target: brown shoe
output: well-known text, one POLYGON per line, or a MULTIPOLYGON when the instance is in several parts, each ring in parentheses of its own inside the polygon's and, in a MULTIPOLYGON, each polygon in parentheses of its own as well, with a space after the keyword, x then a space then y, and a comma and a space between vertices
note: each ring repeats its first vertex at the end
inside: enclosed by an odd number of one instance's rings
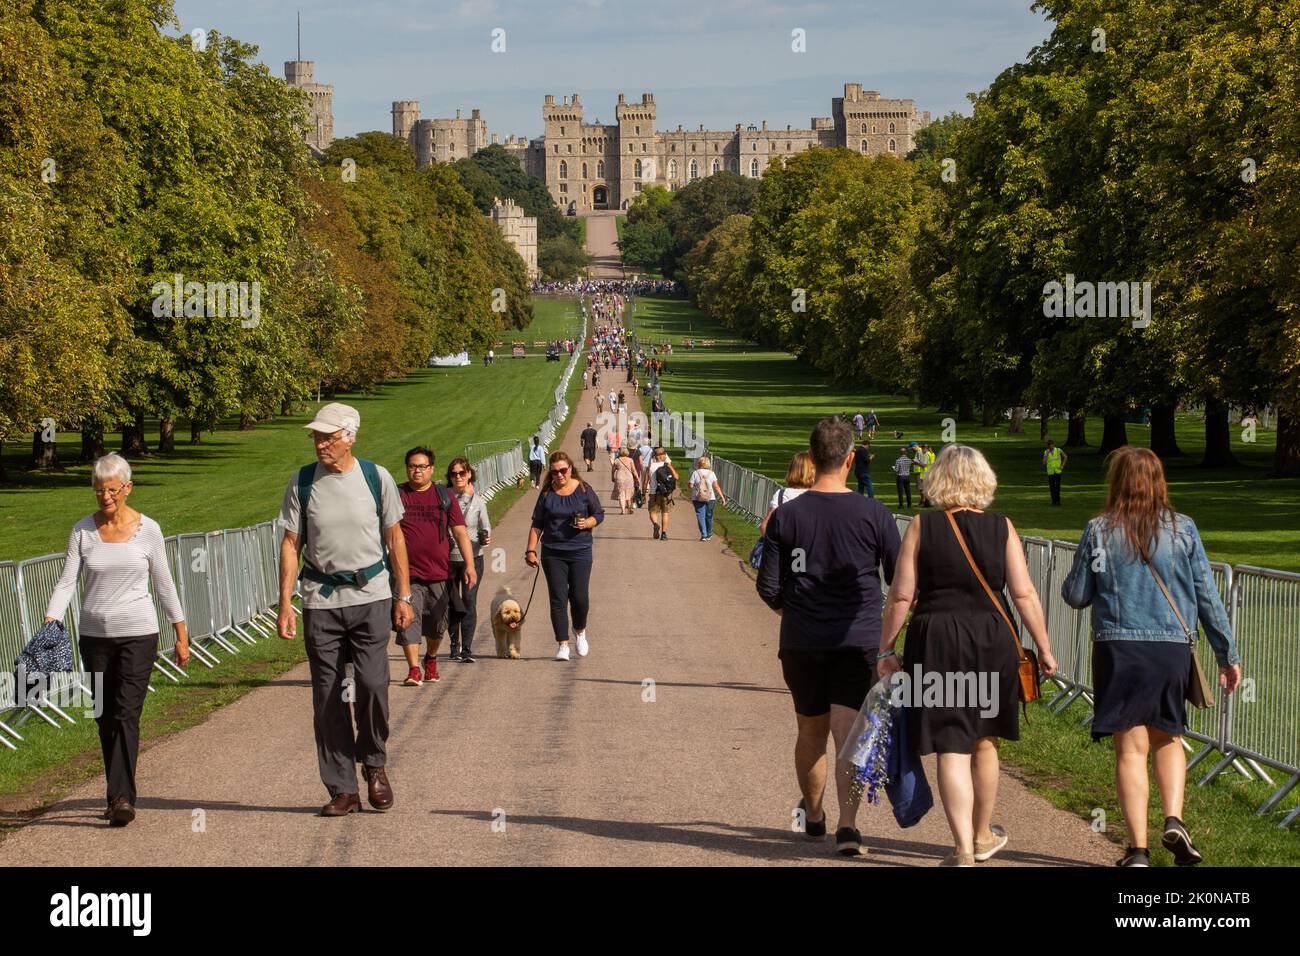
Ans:
POLYGON ((393 792, 383 767, 374 767, 364 766, 363 774, 368 783, 368 799, 371 806, 378 811, 387 811, 393 806, 394 798, 393 792))
POLYGON ((134 821, 136 814, 130 799, 122 796, 114 799, 109 810, 109 819, 111 827, 123 827, 134 821))
POLYGON ((320 815, 324 817, 337 817, 344 816, 350 813, 359 812, 361 808, 359 794, 340 794, 336 796, 322 808, 320 815))

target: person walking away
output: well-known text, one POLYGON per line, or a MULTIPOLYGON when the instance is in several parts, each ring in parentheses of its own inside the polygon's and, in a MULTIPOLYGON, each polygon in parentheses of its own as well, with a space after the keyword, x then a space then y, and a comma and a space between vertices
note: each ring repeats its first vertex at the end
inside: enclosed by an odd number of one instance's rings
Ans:
POLYGON ((606 434, 606 445, 609 456, 611 468, 616 461, 621 447, 621 437, 615 423, 606 434))
POLYGON ((591 422, 588 421, 584 430, 580 434, 580 442, 582 450, 582 455, 587 472, 591 472, 596 450, 596 446, 598 435, 591 422))
POLYGON ((602 393, 598 392, 595 397, 596 407, 598 415, 603 413, 604 401, 602 393))
POLYGON ((451 585, 452 589, 449 615, 450 659, 473 664, 472 645, 477 625, 477 593, 485 571, 482 549, 491 545, 491 524, 486 503, 476 492, 477 474, 466 457, 456 457, 449 464, 446 475, 447 484, 453 491, 465 523, 465 531, 472 549, 472 561, 467 561, 457 538, 452 540, 450 549, 451 585))
POLYGON ((1202 862, 1182 817, 1187 763, 1182 738, 1186 728, 1186 701, 1191 683, 1202 681, 1192 662, 1198 624, 1203 628, 1219 665, 1218 686, 1230 696, 1241 682, 1241 663, 1230 620, 1219 594, 1197 526, 1190 517, 1173 510, 1160 457, 1147 448, 1123 446, 1107 456, 1107 500, 1105 510, 1088 522, 1060 594, 1070 607, 1091 607, 1092 661, 1095 689, 1094 718, 1090 728, 1094 741, 1114 735, 1116 792, 1130 838, 1120 866, 1150 866, 1147 833, 1149 791, 1148 756, 1153 764, 1165 820, 1161 843, 1181 866, 1202 862))
MULTIPOLYGON (((768 518, 756 588, 761 599, 781 615, 779 637, 782 672, 793 699, 798 729, 795 753, 795 773, 802 796, 799 806, 807 839, 823 839, 827 831, 823 802, 827 779, 827 736, 834 736, 837 755, 841 751, 875 678, 875 652, 881 637, 881 567, 886 582, 893 580, 900 539, 893 517, 880 502, 853 493, 846 483, 854 463, 853 437, 848 421, 837 417, 820 420, 810 436, 810 452, 816 471, 816 483, 796 500, 786 502, 768 518)), ((859 794, 852 785, 852 766, 847 759, 837 758, 835 768, 838 804, 836 852, 857 856, 862 842, 856 823, 859 794)))
POLYGON ((106 778, 106 808, 104 816, 113 828, 127 826, 135 819, 137 798, 136 773, 139 749, 139 726, 160 637, 158 615, 148 589, 151 581, 164 613, 176 632, 175 661, 182 667, 190 660, 188 634, 183 610, 167 559, 163 535, 158 524, 127 504, 133 488, 130 465, 119 454, 108 454, 96 459, 92 471, 92 484, 98 507, 93 514, 76 522, 70 532, 63 569, 47 604, 44 622, 62 621, 81 581, 81 592, 77 631, 82 668, 102 676, 102 686, 96 690, 96 704, 103 703, 96 718, 106 778))
POLYGON ((541 567, 547 581, 552 627, 558 647, 555 660, 570 660, 569 634, 570 614, 578 656, 588 656, 587 624, 590 606, 589 587, 593 556, 592 529, 603 521, 604 513, 599 496, 591 486, 577 477, 572 461, 564 451, 552 453, 543 487, 534 508, 525 559, 529 567, 541 567), (539 559, 538 543, 543 547, 539 559))
POLYGON ((890 680, 900 669, 912 688, 902 713, 909 737, 919 754, 937 753, 939 793, 954 841, 954 850, 941 861, 944 866, 970 866, 993 857, 1009 840, 1006 828, 992 823, 999 776, 997 740, 1019 740, 1020 642, 1002 592, 1006 588, 1037 647, 1042 673, 1050 677, 1056 671, 1041 604, 1030 577, 1019 536, 1006 516, 989 511, 998 481, 982 454, 972 448, 950 443, 937 458, 926 494, 945 513, 913 517, 904 536, 896 577, 889 592, 879 653, 879 675, 890 680), (937 703, 928 696, 922 705, 918 691, 932 685, 935 673, 946 690, 937 703), (895 652, 896 639, 906 622, 908 628, 904 662, 900 665, 895 652))
MULTIPOLYGON (((409 669, 404 686, 420 686, 425 682, 438 682, 437 653, 443 638, 449 633, 451 593, 458 583, 454 578, 449 556, 454 537, 457 546, 469 552, 471 545, 460 504, 448 488, 433 483, 434 452, 423 446, 418 446, 405 453, 407 480, 399 489, 403 510, 401 528, 406 544, 414 617, 412 624, 403 632, 398 632, 397 643, 402 649, 409 669), (421 644, 428 644, 422 671, 418 660, 421 644)), ((472 587, 477 581, 477 574, 465 567, 464 572, 472 587)))
POLYGON ((628 449, 622 448, 613 466, 613 482, 620 509, 620 514, 629 514, 633 512, 633 498, 636 481, 635 469, 628 449))
MULTIPOLYGON (((854 458, 854 472, 857 483, 857 494, 866 493, 867 497, 874 498, 874 489, 870 475, 870 463, 874 456, 867 441, 855 447, 854 458)), ((862 431, 859 430, 859 438, 862 431)), ((859 413, 858 418, 862 418, 859 413)))
POLYGON ((679 476, 663 446, 656 446, 653 450, 653 459, 646 473, 646 490, 649 501, 648 511, 652 526, 652 538, 666 541, 670 514, 675 505, 673 494, 679 481, 679 476))
POLYGON ((407 557, 401 525, 403 507, 396 484, 386 469, 352 454, 361 418, 353 407, 331 402, 306 426, 312 433, 317 461, 298 470, 285 491, 280 517, 285 534, 280 548, 278 635, 287 641, 296 637, 297 625, 292 602, 295 581, 301 576, 304 640, 311 672, 315 738, 321 778, 332 799, 320 810, 323 817, 343 816, 361 810, 355 768, 362 763, 370 805, 377 810, 391 809, 394 797, 385 769, 389 719, 389 668, 387 650, 390 626, 403 633, 414 621, 407 557), (355 685, 344 685, 344 664, 353 663, 355 685))
POLYGON ((1063 449, 1056 447, 1054 440, 1048 438, 1046 449, 1043 456, 1043 462, 1047 475, 1052 505, 1057 506, 1061 505, 1061 476, 1068 459, 1068 456, 1063 449))
POLYGON ((759 527, 760 543, 773 513, 783 504, 797 498, 816 482, 816 472, 810 452, 805 450, 797 453, 793 456, 788 467, 784 487, 777 490, 770 501, 768 510, 759 527))
POLYGON ((528 454, 528 466, 533 487, 538 489, 543 469, 545 465, 545 450, 540 444, 539 436, 534 435, 528 454))
POLYGON ((910 509, 912 505, 911 487, 910 478, 914 465, 913 459, 908 455, 908 447, 900 447, 900 455, 893 464, 892 469, 896 477, 896 487, 898 498, 898 506, 900 510, 904 507, 904 496, 906 496, 906 507, 910 509))
POLYGON ((861 412, 856 412, 852 418, 855 435, 855 440, 861 440, 865 424, 865 419, 861 412))
POLYGON ((711 462, 708 456, 702 456, 697 460, 696 469, 690 474, 689 483, 692 493, 692 499, 701 534, 701 541, 708 541, 712 536, 714 510, 716 501, 720 501, 725 508, 726 499, 716 475, 711 469, 711 462))
POLYGON ((873 408, 867 416, 866 422, 868 433, 868 439, 872 441, 874 440, 877 427, 881 424, 880 420, 873 408))

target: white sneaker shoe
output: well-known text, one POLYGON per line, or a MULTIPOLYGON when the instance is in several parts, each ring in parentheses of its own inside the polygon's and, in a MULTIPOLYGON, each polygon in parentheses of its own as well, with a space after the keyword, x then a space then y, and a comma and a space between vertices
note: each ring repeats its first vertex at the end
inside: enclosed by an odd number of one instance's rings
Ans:
POLYGON ((566 661, 570 660, 570 654, 569 645, 566 643, 559 644, 557 652, 554 659, 560 661, 566 661))
POLYGON ((577 652, 580 657, 586 657, 589 651, 589 647, 585 632, 576 632, 576 646, 577 652))

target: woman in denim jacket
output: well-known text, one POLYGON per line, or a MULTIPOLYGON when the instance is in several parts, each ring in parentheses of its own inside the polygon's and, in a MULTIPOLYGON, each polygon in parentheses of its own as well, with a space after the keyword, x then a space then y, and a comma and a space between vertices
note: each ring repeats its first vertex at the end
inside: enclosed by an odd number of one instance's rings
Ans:
POLYGON ((1094 699, 1093 740, 1115 736, 1117 796, 1130 833, 1130 845, 1120 866, 1148 866, 1147 829, 1149 791, 1147 761, 1151 752, 1165 817, 1162 845, 1173 852, 1179 866, 1202 861, 1181 818, 1187 760, 1180 737, 1185 731, 1185 702, 1191 667, 1187 636, 1151 570, 1161 576, 1188 627, 1202 625, 1220 666, 1219 685, 1230 695, 1240 681, 1240 661, 1228 617, 1213 579, 1203 543, 1191 518, 1173 511, 1160 459, 1147 448, 1124 446, 1108 456, 1108 498, 1105 510, 1088 524, 1061 592, 1064 600, 1074 608, 1092 607, 1094 699))

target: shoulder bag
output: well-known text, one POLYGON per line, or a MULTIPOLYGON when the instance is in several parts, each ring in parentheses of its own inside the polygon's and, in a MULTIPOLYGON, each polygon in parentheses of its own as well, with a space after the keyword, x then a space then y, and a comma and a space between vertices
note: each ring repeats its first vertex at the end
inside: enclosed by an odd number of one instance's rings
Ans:
POLYGON ((1214 692, 1207 679, 1204 670, 1196 653, 1196 632, 1189 629, 1185 621, 1160 575, 1150 563, 1144 561, 1174 613, 1187 638, 1190 651, 1190 670, 1186 693, 1187 700, 1197 708, 1205 709, 1214 705, 1214 692))
POLYGON ((1001 601, 997 599, 975 562, 951 511, 946 511, 946 515, 966 559, 986 593, 1011 631, 1019 659, 1019 671, 1020 699, 1023 704, 1039 699, 1041 695, 1039 676, 1039 666, 1036 653, 1023 647, 1020 638, 1001 601))

